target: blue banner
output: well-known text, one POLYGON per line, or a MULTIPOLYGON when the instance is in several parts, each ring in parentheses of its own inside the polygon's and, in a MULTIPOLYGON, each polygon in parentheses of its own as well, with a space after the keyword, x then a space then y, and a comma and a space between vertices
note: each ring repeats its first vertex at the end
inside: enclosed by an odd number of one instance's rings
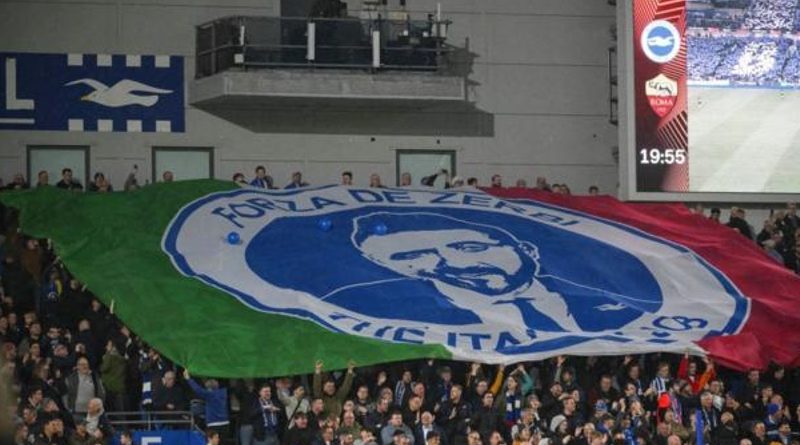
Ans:
POLYGON ((705 430, 704 420, 701 409, 696 410, 696 427, 695 425, 696 433, 696 445, 704 445, 704 428, 705 430))
POLYGON ((70 131, 127 132, 185 132, 184 108, 184 62, 181 56, 72 54, 0 53, 0 86, 0 129, 70 131))
MULTIPOLYGON (((133 431, 132 434, 133 443, 139 445, 205 445, 205 438, 203 434, 195 430, 154 430, 152 431, 133 431)), ((112 445, 120 445, 119 434, 118 433, 112 440, 112 445)))

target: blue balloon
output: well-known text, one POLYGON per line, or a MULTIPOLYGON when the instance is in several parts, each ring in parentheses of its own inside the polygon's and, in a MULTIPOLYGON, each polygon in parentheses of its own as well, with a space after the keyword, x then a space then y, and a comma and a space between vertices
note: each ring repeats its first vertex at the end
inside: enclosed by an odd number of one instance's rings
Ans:
POLYGON ((240 235, 236 232, 230 232, 227 236, 227 240, 229 244, 235 245, 239 244, 241 240, 240 235))
POLYGON ((318 226, 321 230, 326 232, 331 230, 332 228, 332 223, 331 219, 327 218, 323 218, 318 221, 318 226))
POLYGON ((377 235, 382 236, 386 234, 388 230, 388 227, 383 223, 378 223, 374 225, 373 229, 373 233, 377 235))

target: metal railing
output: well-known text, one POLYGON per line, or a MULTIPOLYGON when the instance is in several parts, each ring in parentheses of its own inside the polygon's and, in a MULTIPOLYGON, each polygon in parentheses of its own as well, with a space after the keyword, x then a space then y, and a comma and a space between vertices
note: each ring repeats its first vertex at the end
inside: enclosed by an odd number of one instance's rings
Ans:
POLYGON ((397 19, 383 19, 379 13, 375 18, 307 18, 231 16, 196 26, 196 77, 201 78, 231 69, 268 68, 327 68, 381 70, 440 71, 447 65, 447 56, 453 50, 445 45, 450 20, 435 19, 432 14, 425 20, 397 19))
POLYGON ((195 417, 191 411, 119 411, 117 412, 107 412, 106 416, 112 426, 118 430, 146 430, 175 429, 200 430, 195 421, 195 417))

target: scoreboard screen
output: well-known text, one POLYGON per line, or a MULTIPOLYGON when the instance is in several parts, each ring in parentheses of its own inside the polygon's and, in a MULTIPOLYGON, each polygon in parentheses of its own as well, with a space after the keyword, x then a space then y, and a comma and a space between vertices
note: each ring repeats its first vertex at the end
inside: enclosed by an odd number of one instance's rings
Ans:
POLYGON ((777 194, 786 195, 800 193, 800 8, 795 0, 629 0, 623 7, 626 32, 620 33, 627 63, 621 63, 620 79, 624 78, 623 129, 621 135, 628 165, 628 190, 633 195, 667 193, 674 195, 738 193, 768 195, 777 194))

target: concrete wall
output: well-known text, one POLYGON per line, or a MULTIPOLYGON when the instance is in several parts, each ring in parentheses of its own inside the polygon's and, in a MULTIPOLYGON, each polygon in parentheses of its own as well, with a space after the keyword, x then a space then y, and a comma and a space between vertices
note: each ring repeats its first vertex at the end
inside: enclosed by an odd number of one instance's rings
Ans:
MULTIPOLYGON (((279 184, 286 183, 292 170, 302 170, 311 184, 337 181, 340 170, 353 170, 357 184, 366 184, 369 173, 378 172, 387 183, 395 183, 395 149, 456 149, 458 175, 478 177, 485 184, 493 173, 501 173, 509 184, 522 177, 530 182, 542 174, 553 182, 568 182, 574 192, 585 192, 589 185, 598 184, 603 192, 616 194, 617 170, 611 148, 617 144, 616 128, 607 122, 607 47, 615 10, 603 0, 441 0, 443 14, 453 20, 450 43, 463 47, 467 41, 474 58, 471 68, 469 95, 477 110, 491 117, 488 129, 470 134, 428 128, 415 134, 414 127, 404 128, 408 111, 377 115, 351 110, 340 111, 353 121, 380 119, 381 132, 344 134, 319 119, 300 120, 287 131, 254 131, 188 106, 186 134, 115 134, 0 131, 0 176, 8 181, 13 173, 26 171, 25 146, 38 144, 91 145, 90 171, 103 171, 118 188, 134 162, 139 164, 142 178, 150 178, 151 146, 215 146, 214 171, 218 178, 229 178, 238 170, 250 176, 256 164, 266 164, 279 184)), ((187 79, 193 79, 194 25, 225 15, 279 15, 279 0, 4 0, 0 5, 0 51, 159 54, 174 54, 186 56, 187 79)), ((436 0, 408 0, 409 10, 420 15, 435 10, 436 0)), ((469 117, 443 112, 427 121, 444 123, 469 117)))

